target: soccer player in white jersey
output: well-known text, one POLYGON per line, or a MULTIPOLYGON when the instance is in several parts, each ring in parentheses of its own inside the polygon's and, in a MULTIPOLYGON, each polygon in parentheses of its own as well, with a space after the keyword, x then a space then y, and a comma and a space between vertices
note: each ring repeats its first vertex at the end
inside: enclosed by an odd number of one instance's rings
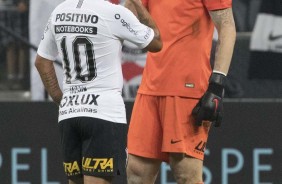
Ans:
POLYGON ((128 0, 127 4, 135 7, 138 18, 125 7, 102 0, 66 0, 55 8, 48 22, 38 50, 35 63, 45 87, 55 103, 59 104, 59 126, 61 137, 64 170, 68 178, 69 184, 89 183, 102 184, 111 183, 115 175, 125 174, 126 156, 126 137, 127 131, 125 107, 121 94, 122 88, 121 52, 122 44, 124 40, 130 41, 140 47, 152 52, 161 51, 162 43, 157 26, 139 0, 128 0), (64 77, 62 92, 59 87, 57 78, 54 69, 53 62, 59 53, 63 61, 64 77))

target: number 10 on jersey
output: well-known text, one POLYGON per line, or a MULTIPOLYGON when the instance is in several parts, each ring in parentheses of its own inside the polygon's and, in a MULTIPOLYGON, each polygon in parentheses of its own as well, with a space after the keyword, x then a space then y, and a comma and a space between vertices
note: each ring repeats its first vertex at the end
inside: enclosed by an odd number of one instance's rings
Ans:
POLYGON ((83 36, 79 36, 74 39, 72 43, 72 48, 67 48, 66 40, 66 36, 65 35, 62 39, 61 44, 61 48, 63 56, 64 67, 66 79, 66 83, 70 84, 71 82, 72 75, 70 74, 75 74, 75 79, 79 80, 84 83, 85 82, 91 81, 95 79, 97 75, 96 68, 94 49, 94 46, 92 42, 87 37, 83 36), (87 69, 87 73, 83 75, 82 74, 82 57, 80 57, 84 54, 80 52, 79 49, 80 46, 84 47, 87 69), (73 72, 71 72, 70 63, 70 62, 74 62, 74 67, 73 72), (71 57, 69 53, 73 53, 71 57))

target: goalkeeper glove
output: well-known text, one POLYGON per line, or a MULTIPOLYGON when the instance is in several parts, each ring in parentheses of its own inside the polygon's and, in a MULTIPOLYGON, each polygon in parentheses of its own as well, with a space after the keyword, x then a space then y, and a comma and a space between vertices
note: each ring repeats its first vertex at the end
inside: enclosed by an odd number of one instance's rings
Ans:
POLYGON ((200 126, 202 125, 202 121, 209 121, 213 123, 215 127, 219 127, 221 124, 223 113, 223 102, 224 90, 225 76, 222 74, 216 73, 212 73, 212 74, 209 80, 209 85, 207 90, 198 103, 194 108, 192 112, 192 114, 195 118, 196 122, 196 125, 200 126))

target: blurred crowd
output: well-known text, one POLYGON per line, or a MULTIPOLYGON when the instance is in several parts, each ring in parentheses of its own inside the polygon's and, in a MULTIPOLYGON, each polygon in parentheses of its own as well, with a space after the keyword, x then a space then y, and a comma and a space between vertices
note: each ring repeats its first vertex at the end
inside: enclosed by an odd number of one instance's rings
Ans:
POLYGON ((28 88, 28 47, 22 43, 16 38, 9 33, 12 32, 17 35, 23 38, 28 39, 28 24, 29 0, 0 0, 0 44, 1 48, 0 53, 0 62, 1 68, 0 83, 0 89, 5 90, 19 90, 28 88))
POLYGON ((28 47, 21 42, 16 38, 9 34, 9 31, 11 31, 17 35, 26 39, 28 39, 28 26, 29 0, 0 0, 0 23, 1 29, 0 36, 0 44, 1 48, 0 52, 0 56, 1 74, 0 78, 1 82, 1 88, 9 90, 18 90, 28 88, 28 51, 28 47))

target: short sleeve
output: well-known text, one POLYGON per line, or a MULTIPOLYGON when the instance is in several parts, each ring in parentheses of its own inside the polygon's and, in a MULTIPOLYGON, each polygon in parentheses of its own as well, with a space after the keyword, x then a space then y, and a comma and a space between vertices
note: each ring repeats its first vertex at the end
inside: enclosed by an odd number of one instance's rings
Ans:
POLYGON ((56 58, 58 54, 58 51, 54 35, 52 33, 52 26, 51 17, 50 17, 44 31, 44 33, 43 35, 37 51, 38 55, 49 60, 50 60, 54 61, 56 58))
POLYGON ((205 0, 203 1, 208 10, 215 10, 228 8, 232 7, 232 0, 205 0))
POLYGON ((118 6, 114 14, 112 16, 112 21, 109 21, 109 25, 113 35, 118 38, 122 40, 126 40, 133 43, 139 47, 140 48, 145 48, 152 40, 154 36, 154 31, 149 27, 141 23, 140 22, 132 12, 126 8, 122 6, 118 6))

